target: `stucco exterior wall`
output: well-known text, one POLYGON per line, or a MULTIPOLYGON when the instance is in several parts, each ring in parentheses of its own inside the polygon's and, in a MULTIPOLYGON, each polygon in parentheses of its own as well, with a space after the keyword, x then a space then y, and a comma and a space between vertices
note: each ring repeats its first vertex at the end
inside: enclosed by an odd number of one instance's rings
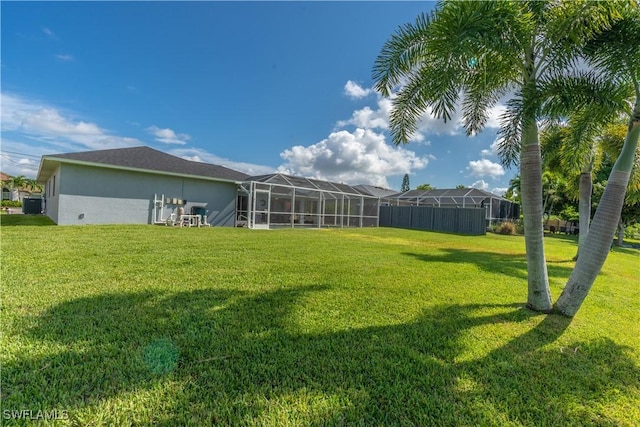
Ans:
POLYGON ((58 167, 54 173, 50 177, 45 186, 45 215, 49 216, 55 223, 58 223, 58 214, 59 198, 60 194, 59 190, 60 176, 60 167, 58 167))
MULTIPOLYGON (((151 224, 154 220, 154 194, 167 198, 187 200, 185 208, 187 214, 192 206, 202 206, 208 210, 208 222, 214 226, 233 226, 235 217, 236 187, 235 183, 229 183, 141 172, 112 169, 70 164, 62 164, 58 175, 59 185, 57 209, 57 219, 48 212, 46 213, 60 225, 85 224, 151 224)), ((168 217, 171 212, 177 211, 178 206, 170 204, 163 207, 163 218, 168 217)))

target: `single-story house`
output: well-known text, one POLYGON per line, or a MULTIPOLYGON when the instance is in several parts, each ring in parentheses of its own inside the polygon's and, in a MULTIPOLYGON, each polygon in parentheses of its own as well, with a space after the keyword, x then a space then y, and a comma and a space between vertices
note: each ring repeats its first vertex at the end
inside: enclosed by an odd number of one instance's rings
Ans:
POLYGON ((247 226, 251 228, 294 227, 351 227, 378 226, 379 198, 366 189, 337 183, 278 174, 251 177, 245 174, 225 167, 183 159, 148 147, 124 148, 43 156, 36 180, 44 185, 44 213, 59 225, 84 224, 162 224, 182 210, 186 213, 204 214, 208 223, 213 226, 247 226))
POLYGON ((225 167, 182 159, 148 147, 138 147, 49 155, 43 155, 36 180, 44 185, 45 214, 59 225, 86 224, 149 224, 162 222, 181 207, 188 213, 192 207, 205 208, 208 222, 214 226, 235 226, 237 183, 246 179, 248 175, 225 167))

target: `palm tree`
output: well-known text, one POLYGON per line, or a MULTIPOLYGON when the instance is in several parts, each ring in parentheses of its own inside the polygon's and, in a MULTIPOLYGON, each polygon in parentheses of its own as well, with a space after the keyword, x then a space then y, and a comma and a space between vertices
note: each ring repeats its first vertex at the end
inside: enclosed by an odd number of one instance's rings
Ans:
POLYGON ((509 181, 509 185, 506 192, 504 197, 521 205, 521 181, 520 176, 521 175, 517 174, 509 181))
POLYGON ((628 107, 629 117, 627 132, 622 149, 614 164, 606 187, 595 214, 588 234, 575 267, 562 293, 553 307, 561 313, 568 316, 575 315, 589 292, 607 257, 613 236, 624 205, 626 191, 636 158, 636 152, 640 135, 640 56, 637 51, 640 44, 640 5, 636 2, 632 2, 620 9, 623 18, 616 21, 610 29, 594 36, 586 45, 583 53, 593 66, 611 80, 622 86, 628 85, 633 88, 634 102, 628 107))
POLYGON ((11 177, 5 181, 4 185, 6 185, 9 190, 11 194, 11 200, 19 199, 19 190, 25 187, 28 183, 28 178, 22 175, 18 176, 11 177), (14 199, 14 193, 17 192, 18 196, 14 199))
POLYGON ((26 180, 26 187, 29 187, 31 193, 38 192, 42 192, 43 188, 43 185, 34 179, 28 178, 26 180))
POLYGON ((542 174, 543 194, 544 198, 543 209, 543 215, 546 215, 547 219, 552 215, 554 204, 562 200, 565 192, 566 185, 566 181, 563 177, 556 173, 545 169, 542 174))
POLYGON ((397 144, 408 142, 417 129, 417 123, 422 114, 429 112, 446 121, 451 119, 461 99, 464 126, 468 136, 481 131, 487 121, 490 108, 506 95, 511 95, 501 122, 499 151, 504 165, 519 164, 528 275, 528 306, 535 310, 547 312, 552 309, 544 249, 543 230, 542 170, 538 126, 546 81, 569 63, 575 49, 582 41, 608 26, 617 15, 615 2, 570 1, 566 2, 538 1, 495 1, 489 2, 453 1, 438 4, 430 14, 421 14, 414 24, 406 24, 386 43, 376 61, 373 74, 377 90, 387 97, 400 85, 400 90, 394 98, 390 125, 393 141, 397 144))
MULTIPOLYGON (((606 103, 594 96, 594 107, 586 110, 568 106, 568 122, 560 124, 554 124, 545 129, 541 136, 544 169, 568 176, 567 183, 578 182, 577 191, 570 188, 577 197, 579 204, 579 217, 580 229, 578 251, 574 258, 576 260, 589 232, 591 217, 594 174, 604 166, 602 162, 604 157, 616 159, 621 150, 626 130, 626 123, 622 123, 617 120, 625 100, 625 92, 619 91, 608 91, 608 96, 613 98, 614 94, 623 96, 616 100, 609 99, 606 103)), ((637 177, 631 180, 630 184, 640 182, 640 173, 636 173, 637 177)), ((570 83, 565 90, 569 91, 577 89, 570 83)), ((627 192, 633 196, 636 192, 627 192)), ((594 94, 593 88, 589 90, 594 94)))
MULTIPOLYGON (((593 189, 593 172, 598 169, 602 155, 602 151, 594 136, 595 132, 591 132, 596 126, 583 127, 575 125, 575 116, 572 116, 567 123, 553 124, 544 130, 541 137, 543 164, 546 170, 562 174, 567 177, 567 181, 570 190, 575 190, 571 184, 578 181, 578 190, 573 192, 577 197, 579 205, 578 209, 580 229, 578 248, 583 244, 588 233, 591 216, 591 197, 593 189)), ((589 125, 594 125, 596 121, 589 121, 589 125)), ((580 118, 587 116, 579 114, 580 118)), ((579 249, 574 259, 578 257, 579 249)), ((571 112, 576 113, 570 108, 571 112)))

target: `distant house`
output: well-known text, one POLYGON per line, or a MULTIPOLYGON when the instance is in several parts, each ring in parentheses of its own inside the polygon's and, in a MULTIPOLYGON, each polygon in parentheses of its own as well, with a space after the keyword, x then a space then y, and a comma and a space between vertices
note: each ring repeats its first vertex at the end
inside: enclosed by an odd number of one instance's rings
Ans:
POLYGON ((1 200, 19 201, 21 202, 27 197, 38 197, 40 196, 38 188, 32 188, 31 183, 17 187, 15 187, 10 184, 10 180, 14 177, 5 173, 0 172, 0 182, 2 182, 2 189, 1 200))
POLYGON ((146 147, 126 148, 51 155, 42 156, 37 181, 44 184, 45 214, 59 225, 82 224, 146 224, 162 222, 181 207, 188 213, 192 207, 204 209, 209 223, 216 226, 233 226, 235 222, 237 183, 247 178, 246 174, 220 166, 187 160, 146 147))
POLYGON ((0 182, 2 182, 3 183, 2 188, 1 200, 11 200, 11 190, 3 184, 11 178, 11 176, 6 174, 2 172, 0 172, 0 182))

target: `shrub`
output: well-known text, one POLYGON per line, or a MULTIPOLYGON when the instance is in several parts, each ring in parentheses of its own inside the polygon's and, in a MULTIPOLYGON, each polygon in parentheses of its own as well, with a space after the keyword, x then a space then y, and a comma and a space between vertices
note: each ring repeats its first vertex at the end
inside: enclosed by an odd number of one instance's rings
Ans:
POLYGON ((22 202, 20 201, 2 200, 1 202, 1 206, 4 207, 22 207, 22 202))
POLYGON ((625 238, 637 239, 640 238, 640 223, 636 223, 636 224, 629 226, 625 227, 625 238))
POLYGON ((524 235, 524 221, 521 219, 516 222, 515 221, 516 233, 519 234, 524 235))
POLYGON ((504 222, 499 225, 497 231, 499 234, 508 235, 515 235, 516 233, 516 226, 514 223, 508 222, 504 222))

